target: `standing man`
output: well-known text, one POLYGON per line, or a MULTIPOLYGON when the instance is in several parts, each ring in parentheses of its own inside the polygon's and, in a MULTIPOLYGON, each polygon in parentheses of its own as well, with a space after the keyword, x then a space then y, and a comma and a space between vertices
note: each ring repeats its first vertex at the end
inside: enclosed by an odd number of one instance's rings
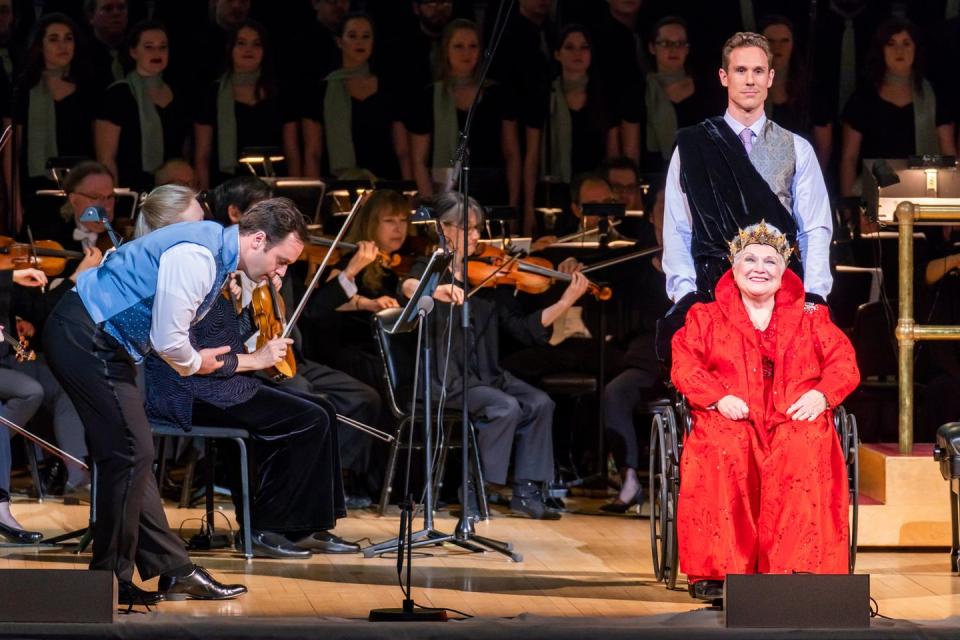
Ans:
POLYGON ((228 599, 247 592, 243 585, 223 585, 190 561, 179 538, 170 531, 151 469, 154 454, 150 427, 136 380, 136 364, 153 351, 182 376, 211 374, 222 367, 229 346, 194 350, 189 338, 189 329, 211 309, 231 271, 241 270, 256 282, 283 275, 288 265, 298 258, 307 234, 303 217, 289 200, 277 199, 276 204, 244 217, 240 224, 226 229, 215 223, 193 222, 171 225, 122 246, 97 267, 79 277, 76 290, 66 294, 52 313, 45 334, 45 349, 52 369, 74 403, 83 421, 91 452, 98 467, 98 503, 91 568, 113 570, 120 583, 119 599, 122 604, 151 604, 163 599, 228 599), (131 582, 135 565, 143 581, 160 574, 159 593, 141 590, 131 582))
POLYGON ((829 256, 832 228, 830 202, 816 156, 809 142, 765 118, 764 104, 773 81, 772 54, 767 39, 757 33, 739 32, 727 40, 722 51, 721 84, 727 89, 728 105, 726 113, 679 131, 667 176, 665 203, 663 267, 668 297, 675 303, 665 319, 658 342, 661 356, 668 352, 670 337, 683 323, 686 312, 694 302, 712 300, 717 280, 729 268, 728 241, 739 229, 764 220, 785 232, 791 246, 799 248, 788 265, 803 278, 807 301, 824 305, 832 285, 829 256))

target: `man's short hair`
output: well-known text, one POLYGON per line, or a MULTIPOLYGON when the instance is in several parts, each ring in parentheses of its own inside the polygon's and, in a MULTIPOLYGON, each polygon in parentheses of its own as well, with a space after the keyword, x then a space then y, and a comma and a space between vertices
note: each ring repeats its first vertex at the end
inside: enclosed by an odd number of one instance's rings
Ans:
POLYGON ((266 234, 266 249, 284 241, 292 232, 305 244, 309 238, 305 219, 291 199, 282 197, 277 197, 261 201, 250 207, 244 214, 239 223, 239 232, 241 236, 253 234, 262 231, 266 234))
POLYGON ((227 180, 212 190, 212 209, 211 213, 214 220, 226 226, 232 224, 229 215, 229 207, 233 204, 240 212, 244 212, 254 204, 273 197, 272 187, 255 175, 242 175, 227 180))
POLYGON ((773 64, 773 55, 767 38, 760 34, 752 32, 737 32, 726 41, 722 49, 722 68, 727 71, 729 64, 730 55, 733 50, 738 48, 755 47, 759 48, 764 51, 768 60, 768 67, 772 68, 773 64))
POLYGON ((606 184, 609 188, 609 183, 604 174, 594 171, 578 174, 571 183, 570 192, 571 203, 581 205, 581 191, 584 184, 593 182, 606 184))
POLYGON ((628 170, 632 172, 635 178, 639 180, 639 170, 636 163, 630 158, 626 156, 618 156, 604 160, 601 166, 601 170, 604 176, 608 178, 611 170, 628 170))

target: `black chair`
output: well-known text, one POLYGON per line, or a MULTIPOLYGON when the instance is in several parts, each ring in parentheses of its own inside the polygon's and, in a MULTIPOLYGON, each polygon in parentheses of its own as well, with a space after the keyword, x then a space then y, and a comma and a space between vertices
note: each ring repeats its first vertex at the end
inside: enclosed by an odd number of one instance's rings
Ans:
MULTIPOLYGON (((243 542, 243 555, 248 560, 253 558, 250 511, 249 460, 246 442, 250 434, 243 429, 220 427, 194 426, 189 432, 172 425, 151 424, 152 434, 159 438, 158 453, 157 478, 158 486, 165 474, 166 456, 166 442, 168 438, 191 437, 203 439, 205 447, 205 457, 208 469, 205 495, 206 499, 207 532, 211 534, 214 530, 214 472, 216 460, 216 449, 213 441, 226 439, 234 441, 239 448, 242 502, 241 531, 243 542)), ((192 469, 185 480, 185 491, 189 494, 192 473, 192 469)))
MULTIPOLYGON (((404 445, 405 430, 415 427, 410 404, 413 388, 410 382, 414 368, 416 341, 416 333, 388 334, 386 328, 395 322, 401 309, 387 309, 372 316, 373 335, 381 357, 385 395, 388 406, 399 422, 394 440, 391 444, 378 510, 380 516, 385 513, 392 493, 399 451, 404 445)), ((444 467, 449 448, 455 445, 452 439, 453 427, 460 424, 461 412, 457 409, 444 409, 441 420, 444 436, 438 459, 437 471, 434 475, 434 496, 438 496, 443 484, 444 467)), ((468 427, 470 438, 470 462, 476 483, 478 503, 481 519, 489 519, 489 512, 475 430, 472 422, 468 427)), ((416 422, 420 425, 425 408, 418 404, 416 408, 416 422)), ((413 449, 422 449, 422 443, 414 438, 413 449)), ((420 377, 431 375, 421 368, 420 377)))
MULTIPOLYGON (((668 589, 675 589, 679 571, 677 524, 676 517, 680 484, 680 462, 683 452, 683 441, 693 428, 691 416, 683 396, 678 394, 676 398, 665 398, 649 403, 648 410, 653 416, 650 440, 649 488, 651 504, 650 527, 651 549, 654 572, 657 581, 664 582, 668 589)), ((834 426, 845 456, 851 512, 849 535, 848 570, 852 575, 855 568, 858 532, 859 478, 859 438, 856 417, 840 406, 833 411, 834 426)))

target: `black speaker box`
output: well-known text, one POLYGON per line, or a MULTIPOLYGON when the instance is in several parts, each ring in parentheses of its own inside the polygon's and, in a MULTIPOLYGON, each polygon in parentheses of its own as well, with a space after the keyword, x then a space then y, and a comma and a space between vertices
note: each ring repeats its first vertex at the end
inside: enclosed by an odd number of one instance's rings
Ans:
POLYGON ((113 572, 81 569, 70 570, 56 569, 2 569, 0 573, 0 622, 6 623, 21 622, 112 623, 117 609, 117 583, 113 572))
POLYGON ((869 575, 816 575, 812 574, 756 575, 728 575, 725 583, 724 610, 727 627, 794 628, 801 629, 824 628, 868 628, 870 619, 870 600, 869 575))

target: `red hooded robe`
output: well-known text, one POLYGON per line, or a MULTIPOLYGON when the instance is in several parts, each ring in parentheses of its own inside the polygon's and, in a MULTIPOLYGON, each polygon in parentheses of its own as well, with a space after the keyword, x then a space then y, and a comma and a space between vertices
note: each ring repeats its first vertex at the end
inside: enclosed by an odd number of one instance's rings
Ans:
POLYGON ((847 573, 848 489, 844 455, 834 428, 831 407, 836 407, 860 382, 852 343, 831 321, 826 306, 805 305, 802 281, 787 269, 775 298, 775 307, 768 330, 760 332, 752 325, 730 270, 717 282, 715 303, 693 305, 683 327, 673 338, 672 381, 687 399, 692 412, 694 429, 684 442, 678 510, 678 537, 681 567, 692 583, 704 579, 723 580, 728 573, 847 573), (825 395, 829 408, 813 421, 792 421, 786 410, 809 389, 817 389, 825 395), (736 395, 750 406, 746 420, 729 421, 714 406, 725 395, 736 395))

